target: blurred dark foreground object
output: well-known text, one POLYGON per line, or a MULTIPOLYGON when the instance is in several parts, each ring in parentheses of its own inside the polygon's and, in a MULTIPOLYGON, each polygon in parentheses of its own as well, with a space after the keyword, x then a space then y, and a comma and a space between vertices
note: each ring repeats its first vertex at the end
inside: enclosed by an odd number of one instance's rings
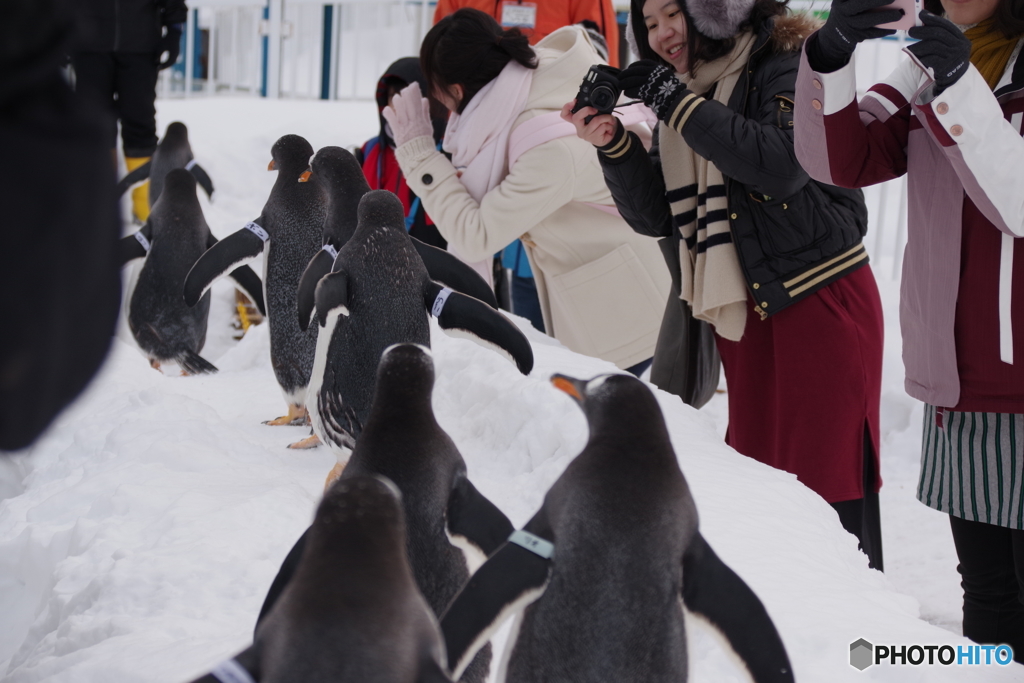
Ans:
POLYGON ((120 224, 115 193, 115 168, 106 134, 109 122, 102 113, 77 101, 60 73, 70 46, 71 21, 61 0, 4 0, 4 17, 0 24, 0 145, 6 161, 0 167, 0 383, 0 452, 28 447, 88 383, 107 353, 120 305, 120 277, 116 260, 120 224))

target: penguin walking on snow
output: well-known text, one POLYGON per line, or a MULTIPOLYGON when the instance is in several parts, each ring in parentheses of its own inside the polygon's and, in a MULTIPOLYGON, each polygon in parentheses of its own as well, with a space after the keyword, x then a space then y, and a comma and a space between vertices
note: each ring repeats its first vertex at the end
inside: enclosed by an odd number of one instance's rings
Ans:
POLYGON ((345 479, 326 492, 307 535, 306 551, 296 567, 294 577, 257 630, 253 645, 194 683, 242 683, 249 680, 264 683, 342 683, 452 683, 445 671, 445 653, 436 618, 417 588, 407 554, 407 530, 399 490, 384 478, 360 476, 345 479))
MULTIPOLYGON (((474 487, 467 477, 465 462, 454 443, 437 423, 432 410, 433 364, 429 350, 419 345, 401 344, 385 350, 377 371, 376 390, 371 411, 347 467, 329 491, 348 482, 372 475, 389 477, 402 492, 408 536, 408 556, 416 582, 431 608, 439 615, 480 563, 506 540, 513 528, 507 517, 474 487)), ((299 578, 297 570, 310 552, 311 528, 303 535, 289 553, 264 602, 256 632, 258 637, 291 584, 299 578)), ((481 683, 486 679, 490 658, 489 648, 479 654, 460 679, 466 683, 481 683)))
POLYGON ((214 189, 211 179, 205 170, 195 161, 188 137, 187 127, 182 122, 172 122, 167 128, 164 136, 159 143, 150 160, 132 171, 119 181, 117 188, 119 197, 134 184, 150 179, 148 198, 150 207, 154 206, 162 191, 165 177, 171 170, 182 168, 190 172, 211 200, 214 189))
MULTIPOLYGON (((315 288, 321 278, 331 271, 339 252, 355 232, 358 221, 358 206, 361 199, 370 189, 359 163, 350 152, 342 148, 329 146, 319 149, 311 160, 309 170, 300 177, 300 182, 304 182, 314 175, 325 188, 327 195, 327 216, 324 224, 321 249, 308 264, 300 280, 298 291, 300 326, 306 326, 313 310, 315 288)), ((478 299, 497 310, 498 305, 492 288, 471 268, 445 250, 429 245, 409 235, 410 239, 431 277, 454 290, 478 299)))
POLYGON ((274 144, 268 170, 278 170, 278 177, 260 217, 220 242, 196 261, 185 282, 184 297, 188 305, 195 305, 216 279, 239 265, 255 258, 266 249, 264 282, 272 367, 288 406, 288 415, 264 422, 271 425, 304 424, 307 419, 305 399, 316 348, 316 331, 299 328, 296 301, 297 286, 304 268, 321 247, 321 236, 326 213, 326 196, 322 185, 314 179, 300 183, 299 178, 307 169, 313 150, 305 139, 296 135, 285 135, 274 144))
MULTIPOLYGON (((437 318, 442 328, 469 334, 510 355, 525 375, 533 368, 532 347, 520 330, 497 310, 474 298, 448 288, 432 279, 404 227, 404 211, 400 200, 390 192, 379 190, 366 193, 359 202, 357 230, 338 253, 332 272, 320 279, 314 291, 314 302, 320 326, 315 361, 306 402, 316 434, 333 449, 339 461, 327 482, 337 475, 358 438, 373 398, 375 373, 383 350, 396 343, 412 343, 430 346, 428 311, 437 318)), ((300 311, 309 312, 313 307, 306 298, 298 303, 300 311)), ((469 269, 454 258, 449 257, 454 268, 469 269)), ((308 318, 299 322, 307 326, 308 318)))
POLYGON ((587 382, 555 374, 551 382, 579 402, 590 426, 589 442, 550 489, 539 512, 476 572, 441 619, 450 665, 456 676, 505 618, 519 613, 496 680, 512 683, 551 681, 642 683, 686 682, 688 669, 683 606, 707 619, 723 634, 757 683, 793 683, 793 674, 784 645, 763 604, 742 579, 719 559, 699 532, 697 510, 673 450, 661 412, 652 392, 639 379, 626 375, 604 375, 587 382))
MULTIPOLYGON (((120 248, 122 266, 137 258, 145 258, 137 279, 126 296, 128 325, 134 337, 154 368, 168 361, 176 362, 185 374, 217 372, 217 368, 199 355, 206 338, 210 300, 207 292, 194 308, 186 305, 180 293, 190 267, 206 250, 218 242, 211 234, 196 195, 196 181, 190 173, 180 168, 167 172, 162 193, 143 227, 135 234, 122 238, 120 248)), ((263 311, 262 282, 247 265, 234 270, 230 275, 263 311)))

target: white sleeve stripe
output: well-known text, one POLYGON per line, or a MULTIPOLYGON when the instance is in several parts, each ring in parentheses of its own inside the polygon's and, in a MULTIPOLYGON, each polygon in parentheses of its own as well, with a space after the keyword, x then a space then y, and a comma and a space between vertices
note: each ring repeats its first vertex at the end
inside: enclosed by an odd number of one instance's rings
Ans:
POLYGON ((1003 232, 1001 246, 998 296, 1000 352, 1000 361, 1013 365, 1013 334, 1011 312, 1011 303, 1015 238, 1003 232))
POLYGON ((214 667, 210 674, 223 683, 256 683, 249 672, 234 659, 230 659, 223 662, 214 667))
POLYGON ((821 91, 823 103, 822 114, 826 116, 837 113, 857 100, 854 60, 851 59, 849 64, 834 72, 828 73, 815 72, 814 78, 821 81, 823 87, 821 91))
POLYGON ((895 114, 900 108, 888 98, 876 91, 870 91, 865 94, 864 99, 871 98, 875 100, 887 111, 890 116, 895 114))
POLYGON ((1024 129, 1022 129, 1021 125, 1024 120, 1024 113, 1019 112, 1011 115, 1011 125, 1023 135, 1024 135, 1024 129))

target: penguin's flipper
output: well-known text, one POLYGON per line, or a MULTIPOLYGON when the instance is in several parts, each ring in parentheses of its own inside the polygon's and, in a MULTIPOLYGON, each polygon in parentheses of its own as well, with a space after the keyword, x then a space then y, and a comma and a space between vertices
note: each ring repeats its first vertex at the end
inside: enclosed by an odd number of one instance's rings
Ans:
POLYGON ((195 305, 216 279, 234 270, 250 260, 257 257, 264 249, 266 242, 250 229, 243 228, 215 244, 204 253, 192 267, 186 278, 183 290, 186 303, 190 307, 195 305))
POLYGON ((268 591, 258 616, 254 632, 258 632, 259 626, 263 619, 267 616, 285 588, 296 570, 301 559, 304 548, 309 531, 308 527, 292 547, 282 564, 268 591))
POLYGON ((188 169, 191 174, 193 175, 197 182, 204 190, 208 196, 208 198, 212 198, 214 190, 211 179, 205 170, 200 165, 193 163, 188 169))
POLYGON ((321 249, 310 261, 300 279, 297 292, 297 299, 300 327, 304 332, 307 328, 315 305, 315 293, 316 287, 322 277, 331 271, 335 258, 325 249, 321 249))
POLYGON ((143 164, 123 177, 117 184, 116 188, 118 198, 122 195, 133 185, 149 178, 151 167, 151 161, 148 161, 143 164))
POLYGON ((447 331, 452 331, 476 339, 509 355, 523 375, 528 375, 533 367, 534 360, 531 346, 524 334, 509 320, 499 312, 474 298, 455 291, 436 282, 428 281, 424 289, 424 299, 427 310, 436 317, 441 327, 447 331))
POLYGON ((683 582, 682 597, 687 608, 709 620, 726 638, 735 652, 745 663, 755 683, 792 683, 795 677, 782 640, 761 601, 745 582, 718 557, 699 532, 695 533, 683 557, 683 582))
POLYGON ((441 626, 445 640, 452 678, 458 679, 477 653, 490 639, 503 622, 521 611, 541 596, 547 583, 552 560, 551 552, 540 552, 526 548, 532 542, 544 549, 553 547, 548 541, 523 531, 515 531, 505 544, 476 571, 451 603, 441 618, 441 626))
POLYGON ((472 268, 449 252, 427 244, 411 236, 413 245, 419 254, 431 278, 455 290, 484 302, 492 308, 498 309, 498 304, 493 290, 481 276, 472 268))
POLYGON ((449 533, 453 536, 461 536, 480 549, 485 556, 490 556, 505 542, 515 529, 506 516, 488 499, 480 493, 464 474, 455 483, 447 508, 447 524, 449 533))
MULTIPOLYGON (((330 312, 336 311, 345 316, 349 315, 348 275, 344 270, 332 272, 320 279, 316 286, 314 294, 315 307, 321 327, 325 326, 330 312)), ((308 327, 308 318, 305 322, 308 327)))
POLYGON ((187 349, 179 353, 175 360, 182 369, 186 375, 207 374, 218 373, 218 368, 195 352, 187 349))
POLYGON ((434 659, 430 658, 422 665, 418 676, 415 683, 452 683, 452 679, 444 672, 442 668, 434 659))
POLYGON ((241 682, 249 680, 259 681, 258 662, 254 645, 234 657, 219 664, 208 674, 192 681, 192 683, 224 683, 224 681, 241 682))
POLYGON ((119 240, 119 262, 121 267, 123 267, 133 260, 139 258, 144 258, 148 253, 151 247, 152 233, 152 228, 151 223, 147 221, 140 230, 119 240))
POLYGON ((266 316, 266 310, 263 292, 263 283, 257 274, 248 265, 244 265, 230 272, 229 275, 235 282, 238 287, 255 303, 261 315, 266 316))

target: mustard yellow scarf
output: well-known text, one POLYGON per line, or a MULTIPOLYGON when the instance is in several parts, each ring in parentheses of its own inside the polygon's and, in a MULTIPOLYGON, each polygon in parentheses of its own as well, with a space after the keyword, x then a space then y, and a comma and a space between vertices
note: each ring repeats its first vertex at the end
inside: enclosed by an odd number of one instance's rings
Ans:
POLYGON ((975 66, 990 87, 994 89, 1005 71, 1008 62, 1020 37, 1006 38, 1001 31, 993 30, 994 19, 990 18, 967 30, 964 34, 970 41, 972 45, 970 60, 975 66))

